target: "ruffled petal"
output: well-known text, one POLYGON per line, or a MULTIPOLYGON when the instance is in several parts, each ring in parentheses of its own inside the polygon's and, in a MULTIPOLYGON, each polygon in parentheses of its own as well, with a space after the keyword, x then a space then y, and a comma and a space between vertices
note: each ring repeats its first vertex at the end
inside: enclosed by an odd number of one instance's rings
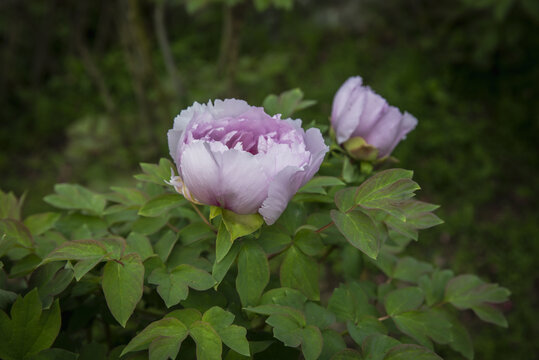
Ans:
POLYGON ((269 187, 267 199, 263 203, 259 211, 268 225, 272 225, 279 217, 286 208, 289 201, 299 189, 302 186, 310 180, 319 169, 325 155, 330 148, 324 143, 323 138, 319 129, 315 128, 310 128, 305 133, 305 142, 307 151, 311 154, 309 163, 303 169, 295 166, 286 167, 273 178, 269 187))
POLYGON ((307 172, 299 168, 291 166, 284 169, 272 179, 268 192, 268 195, 258 212, 262 215, 265 221, 268 225, 272 225, 279 217, 286 208, 288 203, 292 197, 302 185, 302 184, 307 172))
POLYGON ((332 122, 336 135, 338 144, 343 143, 351 137, 354 131, 359 125, 365 104, 366 97, 368 92, 366 88, 358 86, 350 91, 348 100, 340 114, 337 118, 332 118, 332 122))
POLYGON ((371 132, 364 137, 367 142, 379 149, 379 157, 383 157, 389 155, 400 139, 398 136, 401 130, 402 115, 396 107, 391 106, 375 125, 371 132))
POLYGON ((208 144, 204 142, 194 142, 183 147, 183 151, 181 155, 181 163, 179 166, 183 181, 188 190, 196 199, 202 203, 210 205, 218 205, 218 197, 220 190, 220 175, 219 166, 208 144))
POLYGON ((220 143, 210 143, 199 141, 185 146, 181 160, 181 167, 184 184, 193 196, 202 203, 221 207, 239 214, 255 214, 268 194, 268 181, 259 162, 252 154, 242 151, 228 149, 220 143))

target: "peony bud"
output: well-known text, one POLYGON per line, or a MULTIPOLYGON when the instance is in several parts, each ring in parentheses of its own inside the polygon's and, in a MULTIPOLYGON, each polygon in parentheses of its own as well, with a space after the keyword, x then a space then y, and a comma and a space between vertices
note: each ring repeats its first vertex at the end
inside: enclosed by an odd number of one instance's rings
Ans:
POLYGON ((366 86, 362 86, 362 80, 360 76, 349 78, 336 93, 333 103, 331 122, 336 134, 338 143, 343 145, 353 157, 363 160, 371 160, 388 156, 400 141, 405 138, 406 134, 415 128, 417 124, 417 119, 407 112, 403 114, 395 107, 388 105, 386 100, 366 86))
POLYGON ((319 130, 314 127, 305 131, 301 128, 301 120, 280 119, 280 115, 270 116, 264 112, 263 108, 250 106, 243 100, 227 99, 205 104, 195 103, 175 117, 173 129, 168 131, 168 138, 170 153, 177 166, 179 177, 171 178, 171 184, 190 201, 219 207, 230 210, 238 214, 261 214, 268 225, 273 224, 285 209, 290 199, 318 170, 328 149, 319 130))

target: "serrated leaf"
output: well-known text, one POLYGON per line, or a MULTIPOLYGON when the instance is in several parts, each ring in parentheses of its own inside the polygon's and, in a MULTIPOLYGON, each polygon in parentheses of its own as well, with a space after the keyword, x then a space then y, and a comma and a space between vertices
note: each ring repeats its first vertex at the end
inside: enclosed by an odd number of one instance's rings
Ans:
POLYGON ((124 327, 142 296, 144 275, 144 267, 138 255, 134 254, 129 254, 117 261, 108 261, 104 268, 102 286, 107 304, 114 318, 124 327))
POLYGON ((344 213, 336 210, 331 210, 330 214, 332 219, 339 230, 345 237, 350 244, 364 253, 372 259, 376 259, 380 249, 380 240, 381 236, 378 229, 370 217, 362 212, 358 211, 353 211, 348 213, 344 213))
POLYGON ((299 290, 309 299, 316 301, 320 299, 320 293, 318 279, 319 268, 317 262, 312 258, 306 255, 295 246, 291 246, 286 252, 283 262, 280 269, 280 276, 281 286, 293 288, 299 290))
POLYGON ((391 316, 397 315, 404 312, 415 310, 420 307, 423 302, 424 298, 424 294, 422 290, 418 287, 404 287, 391 292, 386 296, 384 303, 387 314, 391 316))
POLYGON ((138 213, 139 215, 147 217, 157 217, 170 210, 174 208, 182 205, 187 202, 184 197, 179 194, 168 193, 170 194, 163 194, 152 198, 142 205, 138 213))
POLYGON ((169 272, 162 268, 155 269, 148 278, 148 282, 152 284, 158 285, 157 290, 159 294, 164 301, 167 307, 173 306, 186 299, 188 295, 188 287, 201 291, 210 289, 216 282, 211 275, 205 271, 183 263, 169 272))
POLYGON ((243 306, 257 305, 261 295, 269 281, 270 275, 269 266, 266 255, 261 247, 257 244, 253 242, 245 242, 240 251, 238 257, 238 274, 236 280, 236 288, 243 306))

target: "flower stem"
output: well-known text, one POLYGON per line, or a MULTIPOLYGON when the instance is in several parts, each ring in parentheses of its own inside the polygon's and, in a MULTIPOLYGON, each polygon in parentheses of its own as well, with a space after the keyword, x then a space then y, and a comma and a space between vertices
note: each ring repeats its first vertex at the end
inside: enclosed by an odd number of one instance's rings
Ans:
POLYGON ((319 233, 334 225, 334 223, 332 220, 331 222, 316 230, 316 231, 314 232, 319 233))
POLYGON ((198 208, 196 205, 191 202, 190 203, 191 205, 195 211, 203 221, 203 222, 209 226, 214 233, 217 233, 217 229, 209 222, 198 208))

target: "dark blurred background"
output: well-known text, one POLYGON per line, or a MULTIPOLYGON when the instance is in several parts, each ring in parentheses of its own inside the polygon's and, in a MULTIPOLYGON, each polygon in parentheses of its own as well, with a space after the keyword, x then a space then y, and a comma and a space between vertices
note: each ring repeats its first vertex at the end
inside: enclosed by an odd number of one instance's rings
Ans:
MULTIPOLYGON (((538 299, 539 218, 537 209, 539 108, 539 0, 329 0, 97 0, 93 1, 43 0, 0 0, 0 188, 20 194, 28 190, 25 212, 30 213, 48 209, 41 199, 56 182, 79 182, 99 191, 130 182, 139 162, 154 162, 167 155, 166 132, 178 112, 195 101, 204 102, 211 98, 239 97, 259 106, 266 95, 299 86, 309 99, 316 99, 319 104, 296 115, 309 122, 327 123, 333 95, 345 78, 356 74, 391 103, 417 116, 420 125, 395 151, 402 167, 415 170, 415 177, 422 187, 421 198, 443 205, 438 213, 446 223, 425 233, 410 249, 415 255, 461 273, 473 271, 512 290, 512 302, 503 306, 510 323, 508 330, 485 325, 468 314, 478 359, 531 359, 539 352, 538 299)), ((459 358, 448 351, 447 359, 459 358)))

